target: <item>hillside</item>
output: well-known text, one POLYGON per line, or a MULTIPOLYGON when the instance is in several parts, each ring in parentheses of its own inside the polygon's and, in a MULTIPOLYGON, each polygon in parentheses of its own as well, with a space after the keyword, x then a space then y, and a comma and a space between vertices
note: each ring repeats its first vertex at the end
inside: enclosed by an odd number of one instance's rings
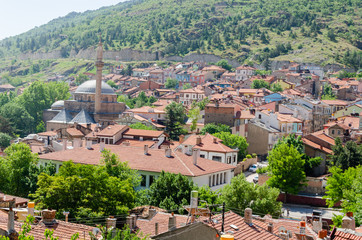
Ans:
POLYGON ((216 0, 134 0, 116 5, 82 13, 71 13, 64 17, 53 20, 49 23, 14 37, 8 38, 0 42, 0 56, 8 59, 23 53, 30 53, 60 51, 61 57, 66 58, 71 54, 95 46, 98 40, 98 34, 101 33, 105 46, 105 50, 119 50, 129 48, 136 50, 146 50, 159 53, 159 58, 176 55, 183 56, 189 53, 206 53, 237 60, 241 62, 249 60, 259 63, 267 63, 268 59, 318 63, 322 64, 333 63, 339 63, 347 65, 356 69, 360 67, 362 43, 362 2, 358 0, 317 0, 313 1, 305 0, 230 0, 226 1, 216 0))

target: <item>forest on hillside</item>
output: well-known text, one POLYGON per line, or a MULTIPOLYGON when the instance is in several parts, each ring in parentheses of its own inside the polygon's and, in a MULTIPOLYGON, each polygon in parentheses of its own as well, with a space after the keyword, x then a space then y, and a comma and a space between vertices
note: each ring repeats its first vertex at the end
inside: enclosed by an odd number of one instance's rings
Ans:
POLYGON ((67 58, 72 50, 76 52, 96 45, 100 34, 104 42, 105 50, 120 50, 126 48, 141 50, 157 51, 161 53, 160 57, 176 55, 183 56, 189 53, 208 53, 241 61, 250 60, 259 63, 266 62, 270 59, 284 60, 283 55, 292 60, 298 60, 323 63, 339 63, 347 65, 356 69, 360 67, 362 42, 361 0, 333 0, 329 1, 323 0, 310 1, 306 0, 200 0, 196 1, 186 0, 133 0, 97 10, 80 13, 71 13, 20 35, 6 39, 0 42, 0 57, 8 58, 20 53, 47 52, 60 49, 62 57, 67 58))

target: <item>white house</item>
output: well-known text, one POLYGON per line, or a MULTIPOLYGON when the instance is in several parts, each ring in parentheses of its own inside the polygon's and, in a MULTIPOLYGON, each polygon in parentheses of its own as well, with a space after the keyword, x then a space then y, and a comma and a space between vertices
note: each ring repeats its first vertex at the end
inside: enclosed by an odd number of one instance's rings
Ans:
POLYGON ((195 102, 201 101, 204 97, 205 99, 205 92, 202 90, 196 89, 196 88, 194 89, 180 90, 179 93, 179 102, 186 106, 192 104, 193 101, 197 101, 195 102))
POLYGON ((191 155, 193 150, 198 149, 200 150, 200 157, 219 162, 229 164, 236 166, 237 164, 238 150, 232 149, 222 143, 223 141, 209 134, 205 135, 193 135, 189 136, 186 140, 181 142, 177 149, 181 150, 186 154, 191 155))
MULTIPOLYGON (((130 168, 137 170, 142 177, 141 188, 148 188, 154 179, 158 177, 162 171, 178 174, 179 173, 186 176, 198 186, 209 185, 212 190, 216 190, 230 183, 231 179, 234 175, 234 166, 215 161, 210 160, 200 157, 200 151, 196 149, 191 156, 182 153, 177 151, 173 152, 170 148, 164 149, 154 149, 148 148, 148 145, 141 147, 118 145, 107 145, 105 149, 109 149, 113 153, 117 154, 122 162, 128 162, 130 168)), ((44 165, 51 163, 55 164, 58 172, 63 162, 71 160, 75 163, 96 165, 101 164, 101 155, 102 145, 96 144, 89 149, 83 147, 67 150, 40 155, 39 164, 44 165)))
POLYGON ((243 65, 236 68, 236 81, 243 81, 248 79, 252 76, 256 74, 255 73, 256 68, 245 65, 243 65))

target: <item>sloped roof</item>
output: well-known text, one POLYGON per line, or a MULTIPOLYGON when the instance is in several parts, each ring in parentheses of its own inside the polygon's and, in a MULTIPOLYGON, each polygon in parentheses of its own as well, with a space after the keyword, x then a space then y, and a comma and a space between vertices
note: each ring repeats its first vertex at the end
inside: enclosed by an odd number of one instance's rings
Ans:
POLYGON ((92 117, 90 116, 88 112, 87 112, 83 109, 70 121, 73 123, 75 122, 80 124, 95 123, 96 123, 92 117))
POLYGON ((224 153, 233 152, 237 152, 238 150, 231 149, 231 148, 223 144, 221 139, 215 137, 208 133, 205 135, 192 135, 185 140, 182 144, 183 145, 192 145, 193 147, 194 148, 202 150, 200 151, 215 152, 220 152, 224 153), (197 145, 196 143, 199 136, 201 139, 201 144, 197 145), (216 139, 216 143, 214 143, 214 138, 216 139))
MULTIPOLYGON (((172 152, 172 157, 166 157, 164 149, 148 149, 148 155, 145 155, 143 147, 137 147, 117 145, 107 145, 106 148, 120 157, 120 161, 129 163, 130 168, 141 171, 158 172, 164 171, 177 174, 179 173, 185 176, 193 177, 230 170, 235 168, 235 166, 219 162, 206 159, 201 157, 197 159, 197 165, 193 165, 193 157, 179 152, 172 152)), ((83 147, 55 152, 40 155, 39 158, 47 160, 62 161, 67 161, 71 160, 75 163, 95 165, 99 165, 101 158, 100 144, 92 145, 92 149, 88 149, 83 147)))
POLYGON ((67 110, 63 109, 49 122, 59 122, 66 123, 71 122, 72 118, 71 114, 67 110))

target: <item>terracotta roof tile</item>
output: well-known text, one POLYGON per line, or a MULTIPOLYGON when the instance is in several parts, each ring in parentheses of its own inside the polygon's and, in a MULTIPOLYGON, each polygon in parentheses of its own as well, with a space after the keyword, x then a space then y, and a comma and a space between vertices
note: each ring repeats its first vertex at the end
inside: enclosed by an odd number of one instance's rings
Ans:
POLYGON ((42 132, 37 134, 40 136, 52 136, 52 137, 57 135, 57 132, 55 131, 46 131, 48 132, 42 132))
MULTIPOLYGON (((179 152, 173 152, 171 158, 165 157, 165 149, 149 149, 148 155, 145 155, 143 148, 138 147, 115 145, 107 145, 106 148, 120 157, 120 161, 124 162, 128 162, 129 166, 133 169, 144 171, 156 172, 160 172, 163 170, 172 173, 180 173, 186 176, 199 176, 234 169, 235 167, 230 165, 202 158, 197 158, 197 165, 194 165, 192 156, 189 156, 179 152)), ((72 159, 74 163, 100 165, 101 155, 99 143, 94 145, 92 145, 92 151, 82 147, 68 150, 49 153, 40 155, 39 158, 41 159, 59 161, 68 161, 72 159)))
POLYGON ((149 130, 137 129, 130 129, 123 134, 126 136, 140 136, 156 138, 160 137, 163 133, 164 135, 164 131, 149 130))
POLYGON ((71 128, 67 128, 66 131, 69 135, 74 137, 75 136, 79 136, 83 137, 84 135, 81 131, 73 127, 71 128))
POLYGON ((340 105, 347 106, 348 104, 347 102, 340 100, 322 100, 322 102, 327 104, 330 105, 340 105))
POLYGON ((190 145, 195 146, 192 148, 200 149, 201 151, 212 152, 220 152, 225 153, 232 152, 236 152, 239 150, 234 150, 223 144, 222 145, 222 140, 211 135, 207 133, 206 135, 192 135, 185 140, 182 144, 185 145, 190 145), (201 136, 201 144, 197 145, 196 144, 197 138, 201 136), (214 138, 216 139, 216 143, 214 143, 214 138))
POLYGON ((105 128, 99 132, 98 131, 97 136, 106 136, 110 137, 115 135, 120 132, 129 129, 129 127, 125 125, 121 125, 115 124, 117 125, 110 125, 105 128))

